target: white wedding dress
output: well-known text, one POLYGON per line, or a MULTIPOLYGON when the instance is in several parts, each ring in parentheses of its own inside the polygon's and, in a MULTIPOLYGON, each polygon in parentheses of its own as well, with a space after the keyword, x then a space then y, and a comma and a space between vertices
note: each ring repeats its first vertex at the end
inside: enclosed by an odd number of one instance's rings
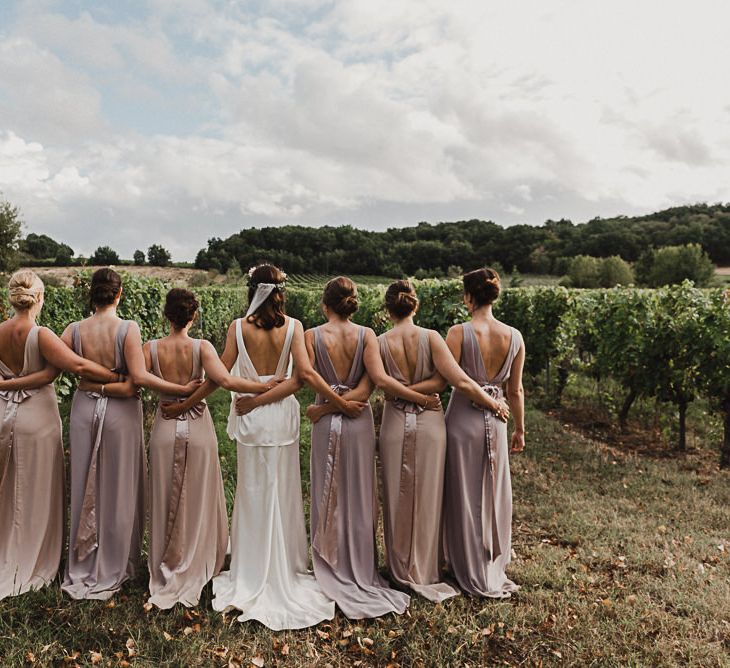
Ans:
MULTIPOLYGON (((273 630, 305 628, 334 617, 334 603, 324 595, 308 568, 308 548, 302 500, 299 460, 300 409, 296 399, 292 394, 281 401, 257 408, 243 417, 236 414, 234 393, 228 423, 228 435, 238 443, 237 484, 231 531, 231 568, 213 579, 213 609, 223 612, 234 608, 240 610, 239 621, 256 620, 273 630)), ((240 319, 236 324, 238 357, 231 373, 237 376, 264 382, 274 376, 258 376, 244 344, 240 319)), ((289 318, 285 340, 275 376, 291 375, 291 343, 295 321, 289 318)))

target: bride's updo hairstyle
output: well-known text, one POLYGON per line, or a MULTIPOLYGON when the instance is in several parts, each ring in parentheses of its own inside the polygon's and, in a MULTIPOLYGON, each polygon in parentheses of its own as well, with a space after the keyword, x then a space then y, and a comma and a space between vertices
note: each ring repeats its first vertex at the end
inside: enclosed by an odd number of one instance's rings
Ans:
POLYGON ((390 285, 385 294, 385 306, 389 313, 394 317, 400 319, 406 318, 414 313, 419 305, 419 301, 415 290, 412 284, 409 280, 398 280, 390 285))
POLYGON ((164 315, 176 329, 180 330, 187 326, 193 319, 199 308, 199 304, 195 296, 191 291, 181 288, 173 288, 167 294, 164 309, 164 315))
POLYGON ((11 277, 8 284, 10 305, 17 311, 24 311, 29 309, 39 303, 44 292, 44 284, 35 272, 28 270, 21 270, 14 273, 11 277))
POLYGON ((122 287, 122 283, 120 275, 110 268, 106 267, 95 270, 92 276, 90 290, 90 300, 93 308, 99 308, 108 306, 113 304, 122 287))
POLYGON ((255 311, 246 318, 247 321, 262 329, 269 330, 283 326, 285 322, 285 291, 284 284, 287 276, 276 266, 269 264, 261 264, 252 269, 249 274, 248 295, 249 304, 251 304, 259 284, 266 283, 277 285, 265 300, 255 311))
POLYGON ((342 318, 349 318, 358 310, 359 304, 356 287, 353 281, 349 277, 340 276, 330 280, 325 286, 323 293, 322 302, 327 308, 342 318))
POLYGON ((471 297, 475 307, 477 308, 494 303, 498 297, 501 291, 501 280, 499 275, 494 269, 488 268, 482 268, 464 274, 463 279, 464 292, 471 297))

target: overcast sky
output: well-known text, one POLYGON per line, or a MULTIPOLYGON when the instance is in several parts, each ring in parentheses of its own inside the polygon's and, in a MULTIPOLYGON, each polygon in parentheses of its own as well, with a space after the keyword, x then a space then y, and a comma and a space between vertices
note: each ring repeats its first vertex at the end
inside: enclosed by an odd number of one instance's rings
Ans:
POLYGON ((578 222, 600 215, 643 213, 679 203, 730 201, 730 3, 714 0, 501 0, 298 0, 139 0, 82 2, 75 0, 0 1, 0 192, 22 209, 29 231, 48 233, 86 255, 107 242, 129 258, 135 249, 162 242, 177 260, 191 259, 211 235, 224 237, 244 227, 292 223, 312 225, 348 223, 372 229, 477 217, 508 224, 566 217, 578 222))

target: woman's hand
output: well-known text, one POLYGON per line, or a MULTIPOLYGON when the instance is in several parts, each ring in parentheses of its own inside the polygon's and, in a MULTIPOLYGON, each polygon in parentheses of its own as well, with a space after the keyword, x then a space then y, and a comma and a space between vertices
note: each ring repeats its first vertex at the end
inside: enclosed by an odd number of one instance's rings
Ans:
POLYGON ((160 404, 160 409, 162 414, 165 419, 175 419, 182 414, 186 410, 183 406, 183 402, 178 402, 175 401, 171 402, 165 402, 160 404))
POLYGON ((510 414, 510 409, 508 403, 503 399, 499 399, 501 400, 496 401, 496 407, 492 410, 497 418, 504 422, 508 421, 510 414))
POLYGON ((257 399, 257 395, 239 395, 235 401, 236 413, 240 416, 246 415, 258 407, 257 399))
POLYGON ((189 396, 195 392, 204 382, 202 378, 198 378, 190 381, 183 386, 186 391, 186 396, 189 396))
POLYGON ((427 400, 423 405, 425 410, 433 411, 437 411, 442 410, 442 404, 441 400, 440 395, 436 394, 430 395, 425 395, 427 400))
POLYGON ((325 415, 324 404, 321 405, 313 404, 308 406, 305 412, 308 419, 314 424, 316 423, 325 415))
POLYGON ((368 402, 350 401, 346 401, 342 412, 345 416, 349 418, 354 419, 360 416, 365 408, 368 406, 368 402))
POLYGON ((262 386, 261 392, 263 393, 269 391, 277 386, 285 380, 285 378, 279 378, 275 377, 261 384, 262 386))
POLYGON ((525 436, 524 432, 516 431, 512 434, 511 441, 511 452, 516 453, 523 452, 525 448, 525 436))

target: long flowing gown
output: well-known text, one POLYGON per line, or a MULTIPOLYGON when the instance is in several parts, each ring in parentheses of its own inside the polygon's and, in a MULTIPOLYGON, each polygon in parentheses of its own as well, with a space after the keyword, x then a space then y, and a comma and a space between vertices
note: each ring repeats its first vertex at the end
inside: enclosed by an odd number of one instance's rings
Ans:
MULTIPOLYGON (((203 401, 174 419, 165 419, 158 406, 149 442, 150 460, 150 537, 148 563, 150 574, 150 603, 164 609, 172 608, 178 602, 186 606, 197 606, 202 588, 223 568, 228 540, 228 521, 218 453, 217 437, 207 404, 203 401)), ((193 341, 193 362, 190 380, 203 377, 200 355, 201 340, 193 341)), ((162 379, 156 339, 150 345, 153 372, 162 379)), ((177 397, 161 395, 160 402, 178 401, 177 397)))
MULTIPOLYGON (((76 390, 72 404, 70 420, 71 476, 71 526, 68 557, 62 590, 75 599, 108 599, 134 574, 139 561, 145 522, 146 470, 142 421, 142 403, 138 397, 124 398, 103 397, 97 393, 76 390)), ((124 344, 130 321, 122 321, 117 330, 115 342, 115 370, 125 374, 124 344)), ((72 330, 73 350, 83 357, 82 343, 78 323, 74 323, 72 330)))
MULTIPOLYGON (((36 389, 0 392, 0 512, 0 599, 46 585, 55 578, 59 567, 64 533, 64 470, 61 423, 54 386, 50 384, 36 389)), ((28 334, 25 345, 23 368, 18 376, 24 376, 42 369, 46 365, 38 346, 38 326, 34 326, 28 334)), ((0 376, 8 381, 17 376, 0 359, 0 376)))
MULTIPOLYGON (((385 401, 379 440, 379 455, 381 463, 384 497, 384 518, 386 557, 390 572, 394 579, 432 601, 439 602, 458 594, 457 590, 441 580, 441 568, 443 563, 441 526, 446 445, 446 429, 443 411, 425 410, 419 405, 399 399, 385 401)), ((406 386, 434 376, 435 370, 432 358, 428 330, 420 329, 416 365, 412 380, 408 381, 392 356, 386 334, 379 337, 381 355, 387 374, 406 386)))
MULTIPOLYGON (((446 414, 447 442, 444 520, 446 554, 452 571, 460 587, 469 594, 493 598, 507 598, 519 588, 508 578, 505 572, 511 557, 512 494, 508 452, 507 426, 490 411, 476 406, 463 394, 454 389, 446 414)), ((494 398, 503 398, 503 385, 509 378, 512 364, 521 346, 521 334, 513 327, 510 347, 499 373, 492 379, 488 378, 478 341, 471 322, 463 323, 463 338, 461 360, 461 368, 494 398)))
MULTIPOLYGON (((291 395, 280 401, 257 408, 243 416, 236 415, 234 393, 228 424, 228 436, 237 441, 238 473, 231 532, 232 548, 230 569, 213 579, 213 608, 218 611, 240 609, 239 621, 256 620, 274 630, 305 628, 334 617, 334 603, 326 597, 308 569, 308 549, 302 497, 299 458, 300 409, 296 398, 291 395)), ((275 375, 258 376, 244 344, 240 320, 236 320, 237 360, 232 370, 232 375, 263 382, 272 378, 291 375, 291 342, 294 330, 294 320, 290 319, 275 375)))
MULTIPOLYGON (((372 411, 368 405, 359 417, 352 419, 338 413, 325 416, 313 426, 311 458, 311 519, 314 569, 318 581, 327 595, 334 600, 347 617, 357 619, 377 617, 392 612, 403 614, 411 598, 406 594, 391 588, 378 573, 375 535, 377 520, 377 505, 375 475, 375 435, 372 411)), ((357 385, 365 371, 363 362, 364 328, 360 330, 358 345, 348 377, 343 381, 337 376, 319 329, 315 328, 315 368, 337 393, 343 394, 357 385)), ((317 403, 324 401, 318 396, 317 403)))

